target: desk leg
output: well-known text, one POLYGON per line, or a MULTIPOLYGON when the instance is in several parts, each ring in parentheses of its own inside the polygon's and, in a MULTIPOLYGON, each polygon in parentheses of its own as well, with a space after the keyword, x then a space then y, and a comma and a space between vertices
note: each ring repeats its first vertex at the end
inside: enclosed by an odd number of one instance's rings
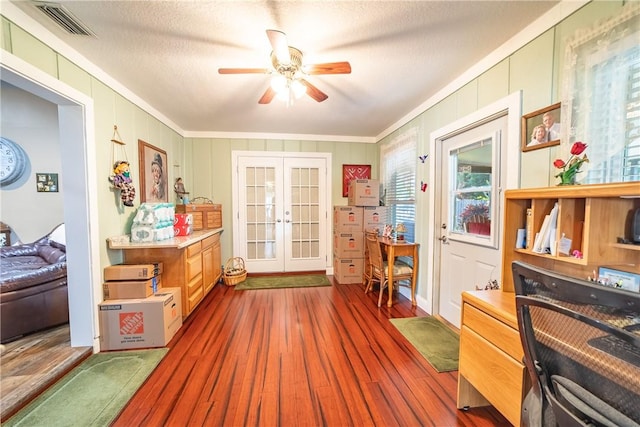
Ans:
POLYGON ((395 250, 393 245, 388 246, 388 301, 387 305, 389 308, 392 307, 392 303, 393 287, 394 283, 393 280, 393 276, 395 257, 395 250))

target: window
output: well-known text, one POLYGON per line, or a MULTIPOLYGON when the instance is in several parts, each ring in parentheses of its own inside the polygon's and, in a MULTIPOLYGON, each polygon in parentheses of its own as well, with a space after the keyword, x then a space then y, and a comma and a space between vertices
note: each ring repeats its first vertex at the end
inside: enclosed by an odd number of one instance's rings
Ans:
POLYGON ((601 183, 635 181, 640 179, 640 46, 637 41, 640 36, 640 6, 635 2, 630 2, 619 15, 585 33, 578 32, 574 40, 568 44, 565 66, 567 88, 563 102, 567 114, 563 114, 563 140, 572 143, 578 139, 588 144, 589 167, 581 183, 601 183))
POLYGON ((400 135, 381 148, 381 182, 383 186, 383 198, 385 205, 389 207, 389 217, 388 222, 395 225, 402 222, 407 229, 405 236, 408 241, 415 241, 415 210, 416 188, 416 175, 417 131, 413 129, 400 135))

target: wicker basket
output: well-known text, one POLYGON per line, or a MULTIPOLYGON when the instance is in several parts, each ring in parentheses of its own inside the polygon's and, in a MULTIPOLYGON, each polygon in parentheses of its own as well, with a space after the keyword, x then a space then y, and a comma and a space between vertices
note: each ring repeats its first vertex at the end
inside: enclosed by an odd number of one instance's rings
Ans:
POLYGON ((225 265, 223 275, 223 282, 228 286, 233 286, 246 280, 247 274, 244 261, 241 257, 234 257, 228 259, 225 265))

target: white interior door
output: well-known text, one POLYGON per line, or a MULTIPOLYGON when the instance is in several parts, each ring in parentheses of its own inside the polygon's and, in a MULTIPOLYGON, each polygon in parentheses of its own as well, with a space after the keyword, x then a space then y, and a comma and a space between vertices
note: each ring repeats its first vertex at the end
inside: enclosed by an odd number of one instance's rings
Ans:
POLYGON ((442 197, 439 218, 440 230, 435 237, 439 237, 440 251, 440 270, 438 312, 445 320, 458 327, 460 326, 461 303, 461 293, 466 290, 473 290, 478 286, 484 287, 489 280, 499 279, 501 258, 499 247, 499 238, 501 211, 501 171, 505 157, 501 155, 501 147, 502 135, 506 135, 507 123, 507 115, 443 140, 440 148, 441 172, 439 193, 442 197))
POLYGON ((327 159, 323 157, 284 157, 253 154, 237 156, 237 201, 234 205, 239 213, 234 220, 234 252, 243 258, 249 272, 277 272, 325 270, 327 263, 327 223, 328 219, 327 202, 327 159))

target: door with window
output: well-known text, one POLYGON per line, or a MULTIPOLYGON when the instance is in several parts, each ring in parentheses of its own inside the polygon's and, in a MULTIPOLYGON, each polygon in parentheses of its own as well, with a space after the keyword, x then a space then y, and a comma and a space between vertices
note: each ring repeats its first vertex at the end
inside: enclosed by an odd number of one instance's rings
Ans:
POLYGON ((327 261, 327 229, 328 225, 327 182, 327 157, 287 157, 250 153, 242 155, 233 155, 237 166, 234 187, 237 196, 233 204, 238 216, 234 218, 234 255, 244 258, 248 272, 277 272, 325 270, 327 261))
POLYGON ((438 310, 440 316, 455 326, 460 327, 461 301, 461 293, 466 290, 475 290, 476 286, 485 287, 489 281, 499 279, 501 258, 499 249, 500 198, 500 171, 504 156, 501 155, 501 137, 506 134, 507 116, 504 116, 441 141, 439 157, 442 161, 440 184, 441 206, 438 223, 440 224, 439 236, 440 252, 440 272, 438 310))

